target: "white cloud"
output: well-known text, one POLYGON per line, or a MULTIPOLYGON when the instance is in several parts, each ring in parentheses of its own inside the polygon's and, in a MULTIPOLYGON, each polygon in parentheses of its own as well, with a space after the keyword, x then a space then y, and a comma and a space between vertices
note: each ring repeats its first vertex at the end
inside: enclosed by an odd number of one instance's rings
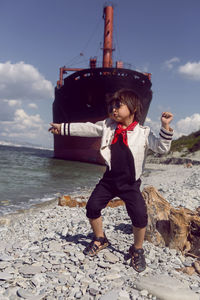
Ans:
POLYGON ((1 130, 0 135, 0 139, 5 140, 5 139, 9 141, 23 141, 21 142, 28 141, 28 144, 29 143, 45 145, 51 145, 52 136, 48 133, 48 124, 45 123, 41 118, 39 114, 32 115, 28 115, 23 109, 17 109, 14 114, 14 119, 11 121, 0 121, 1 130))
POLYGON ((148 73, 149 71, 149 63, 147 63, 143 65, 138 68, 135 69, 136 71, 144 73, 148 73))
POLYGON ((51 82, 45 79, 43 75, 33 66, 29 64, 24 63, 23 61, 13 64, 9 61, 4 63, 0 63, 0 97, 5 99, 28 100, 41 100, 52 99, 53 95, 53 86, 51 82))
POLYGON ((178 68, 178 72, 184 76, 190 79, 199 81, 200 79, 200 61, 198 62, 189 62, 184 65, 183 65, 178 68))
POLYGON ((3 99, 2 101, 0 98, 0 108, 1 106, 0 113, 0 120, 3 121, 9 121, 13 120, 15 110, 18 105, 19 108, 20 104, 20 101, 19 103, 17 99, 16 101, 18 102, 16 102, 12 100, 3 99), (15 102, 15 106, 14 104, 15 102))
POLYGON ((145 124, 145 125, 149 126, 153 132, 157 135, 159 134, 159 132, 161 124, 160 120, 155 120, 157 121, 152 120, 148 117, 147 119, 146 117, 145 124))
POLYGON ((0 133, 0 139, 17 142, 24 142, 26 141, 34 144, 51 145, 52 135, 51 137, 47 131, 49 125, 44 123, 44 122, 39 114, 28 114, 24 109, 24 105, 26 102, 26 107, 37 109, 41 101, 52 100, 54 89, 52 83, 44 78, 44 76, 32 65, 21 62, 13 64, 10 62, 0 63, 0 124, 1 128, 0 133))
POLYGON ((24 127, 25 130, 25 128, 30 129, 31 127, 34 128, 38 128, 38 127, 42 122, 42 121, 39 114, 33 115, 29 115, 22 109, 18 109, 17 111, 16 109, 14 121, 18 126, 20 125, 24 127))
MULTIPOLYGON (((180 120, 175 123, 173 119, 171 126, 174 130, 174 138, 176 139, 184 135, 188 135, 192 133, 193 132, 200 130, 200 114, 196 113, 192 115, 180 120)), ((149 118, 147 118, 145 122, 145 125, 149 126, 154 133, 158 135, 160 128, 161 125, 160 120, 156 121, 154 121, 149 118)))
POLYGON ((150 121, 152 120, 148 117, 147 116, 145 122, 148 123, 152 122, 150 121))
POLYGON ((200 114, 196 113, 191 116, 184 119, 179 120, 176 124, 176 130, 177 132, 179 137, 183 135, 187 135, 193 132, 200 130, 200 114))
POLYGON ((4 99, 3 102, 9 103, 7 104, 11 107, 17 106, 21 106, 22 102, 21 100, 16 100, 12 99, 10 100, 4 99))
POLYGON ((38 106, 34 103, 29 103, 28 105, 29 107, 34 109, 38 109, 38 106))
POLYGON ((174 57, 164 62, 165 69, 166 68, 169 70, 173 69, 175 63, 181 62, 179 61, 181 60, 177 57, 174 57))

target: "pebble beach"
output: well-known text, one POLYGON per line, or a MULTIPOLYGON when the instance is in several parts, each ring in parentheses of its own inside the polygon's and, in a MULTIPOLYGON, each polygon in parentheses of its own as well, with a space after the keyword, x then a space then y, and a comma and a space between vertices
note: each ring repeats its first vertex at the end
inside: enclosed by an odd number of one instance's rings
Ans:
MULTIPOLYGON (((0 218, 0 300, 30 299, 35 300, 73 299, 94 300, 98 299, 105 300, 141 300, 145 299, 162 300, 200 300, 200 276, 196 273, 191 276, 176 270, 182 267, 192 265, 195 259, 188 256, 183 256, 181 252, 165 247, 157 247, 145 240, 144 245, 147 267, 143 273, 137 273, 130 265, 130 258, 127 251, 133 242, 132 228, 124 206, 119 206, 114 208, 108 207, 103 210, 104 230, 111 245, 97 254, 98 256, 91 258, 84 255, 83 250, 92 237, 92 232, 85 214, 85 207, 75 207, 71 208, 58 206, 56 199, 51 201, 11 215, 5 215, 0 218)), ((187 168, 182 165, 147 164, 145 173, 142 177, 141 191, 144 187, 151 185, 155 187, 169 203, 175 207, 182 206, 194 210, 200 206, 200 169, 198 165, 187 168)), ((88 195, 80 192, 76 197, 83 198, 87 197, 92 191, 88 191, 88 195)))

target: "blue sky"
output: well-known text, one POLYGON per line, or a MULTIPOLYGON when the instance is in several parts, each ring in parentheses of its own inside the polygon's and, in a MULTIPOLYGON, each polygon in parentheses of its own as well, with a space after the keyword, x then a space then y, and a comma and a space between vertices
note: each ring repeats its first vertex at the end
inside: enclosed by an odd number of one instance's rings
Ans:
POLYGON ((142 0, 138 1, 130 0, 115 0, 111 1, 92 0, 0 0, 0 35, 1 39, 0 56, 0 102, 1 106, 0 115, 0 141, 23 142, 52 147, 52 136, 47 133, 48 124, 52 119, 52 105, 54 94, 54 88, 59 75, 59 66, 88 67, 89 58, 97 55, 99 65, 102 60, 103 24, 102 14, 104 4, 114 3, 114 46, 113 61, 122 60, 134 69, 152 73, 152 80, 153 98, 146 123, 156 132, 160 124, 160 115, 162 111, 172 111, 174 115, 173 125, 176 137, 187 134, 200 129, 200 23, 199 18, 200 0, 142 0))

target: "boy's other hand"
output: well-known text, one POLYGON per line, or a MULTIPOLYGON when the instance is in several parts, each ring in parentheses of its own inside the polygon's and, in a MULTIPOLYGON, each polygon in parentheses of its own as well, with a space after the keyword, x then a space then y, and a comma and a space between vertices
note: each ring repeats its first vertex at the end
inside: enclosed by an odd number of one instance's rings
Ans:
POLYGON ((170 112, 163 112, 161 116, 161 120, 162 126, 163 127, 167 130, 170 130, 171 129, 169 125, 173 118, 173 114, 170 112))
POLYGON ((60 135, 61 133, 61 124, 54 123, 50 123, 51 127, 47 130, 54 134, 60 135))

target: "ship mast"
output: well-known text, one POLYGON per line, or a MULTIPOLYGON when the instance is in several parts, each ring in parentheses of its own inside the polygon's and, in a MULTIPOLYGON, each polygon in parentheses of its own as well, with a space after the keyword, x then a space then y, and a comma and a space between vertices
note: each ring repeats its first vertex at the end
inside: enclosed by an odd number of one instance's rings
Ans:
POLYGON ((111 6, 107 6, 105 7, 104 8, 104 12, 103 16, 104 20, 104 38, 103 57, 103 68, 112 68, 112 52, 114 49, 112 48, 113 32, 113 7, 111 6))

